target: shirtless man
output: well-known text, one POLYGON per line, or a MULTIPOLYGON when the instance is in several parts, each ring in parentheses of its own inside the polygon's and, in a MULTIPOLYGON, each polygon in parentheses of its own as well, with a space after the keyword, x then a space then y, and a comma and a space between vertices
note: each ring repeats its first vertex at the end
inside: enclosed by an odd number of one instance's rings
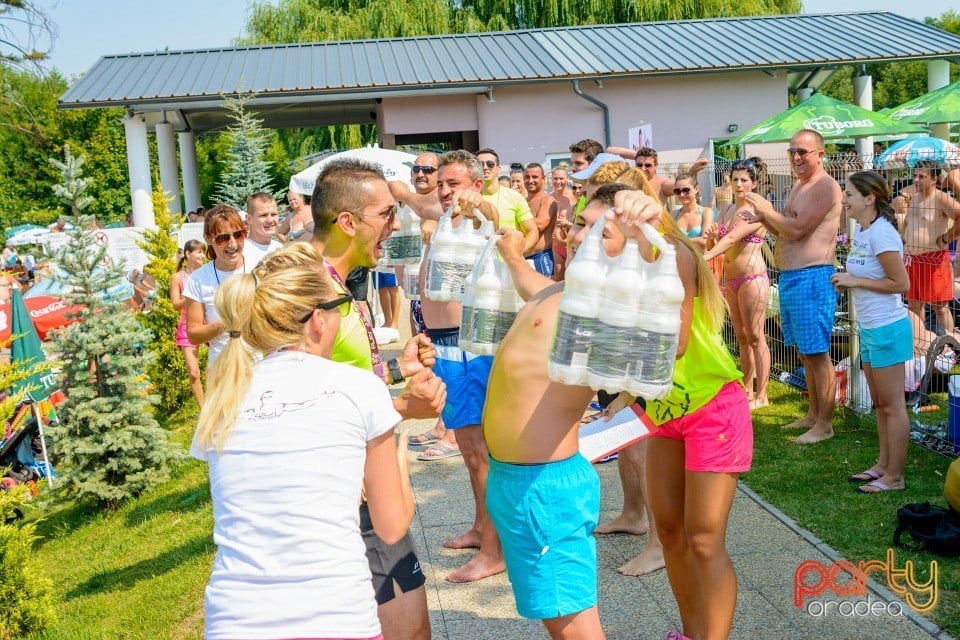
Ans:
MULTIPOLYGON (((461 303, 433 301, 423 294, 421 305, 428 336, 438 351, 433 371, 447 384, 447 400, 441 413, 446 429, 453 430, 468 472, 475 500, 475 520, 470 530, 445 541, 443 545, 448 548, 461 549, 479 547, 477 555, 446 577, 447 581, 460 583, 478 580, 505 571, 505 566, 497 533, 490 521, 485 504, 487 475, 489 470, 488 454, 480 426, 492 357, 464 353, 458 348, 461 303)), ((497 219, 496 209, 483 197, 484 173, 478 159, 468 152, 460 150, 446 153, 440 158, 438 176, 439 208, 445 211, 453 208, 453 225, 480 223, 468 217, 477 209, 488 219, 497 219)), ((430 247, 424 247, 423 264, 427 263, 430 247)), ((421 271, 421 291, 425 290, 425 273, 421 271)))
MULTIPOLYGON (((628 148, 616 147, 608 147, 607 152, 617 155, 626 159, 634 159, 637 167, 643 170, 651 186, 658 195, 661 201, 666 203, 668 199, 674 196, 675 180, 657 175, 658 166, 658 154, 656 150, 650 147, 641 147, 635 152, 628 148)), ((688 172, 695 176, 708 166, 709 162, 706 158, 700 157, 690 167, 688 172)))
MULTIPOLYGON (((605 637, 598 616, 596 543, 592 533, 599 517, 600 489, 597 473, 578 451, 578 423, 595 392, 588 387, 571 387, 549 380, 545 366, 553 339, 564 283, 555 283, 531 269, 522 257, 522 238, 514 231, 501 230, 498 247, 520 293, 528 301, 497 351, 490 377, 488 401, 484 408, 483 427, 491 458, 487 502, 501 536, 518 612, 526 618, 541 619, 552 638, 597 640, 605 637)), ((661 206, 652 198, 619 185, 604 185, 581 214, 585 224, 574 228, 570 250, 574 253, 593 224, 607 224, 603 245, 612 256, 621 253, 626 242, 622 229, 638 232, 637 222, 659 220, 661 206), (606 221, 605 213, 612 204, 619 206, 616 223, 606 221)))
POLYGON ((809 409, 804 417, 784 427, 808 429, 795 440, 799 443, 812 443, 831 438, 835 388, 835 370, 829 354, 837 297, 829 279, 835 271, 836 239, 839 227, 842 193, 838 184, 823 168, 824 148, 822 135, 804 128, 792 137, 788 153, 797 179, 785 203, 783 213, 778 213, 763 196, 751 192, 745 197, 756 213, 743 216, 749 222, 761 221, 777 237, 776 256, 780 268, 779 289, 782 328, 785 344, 798 346, 809 395, 809 409))
POLYGON ((952 240, 960 236, 957 220, 960 215, 960 203, 936 187, 940 176, 940 166, 933 160, 922 160, 917 162, 913 174, 915 193, 911 195, 901 230, 904 242, 905 262, 910 282, 910 288, 906 297, 910 310, 921 318, 925 317, 924 306, 927 302, 933 306, 939 326, 949 333, 953 332, 955 325, 949 303, 953 298, 953 272, 947 247, 952 240))
POLYGON ((532 248, 525 253, 525 257, 532 262, 535 269, 543 275, 552 278, 554 273, 553 242, 553 233, 557 218, 558 205, 556 200, 545 192, 546 179, 543 166, 538 163, 531 163, 525 166, 523 174, 524 185, 527 193, 527 202, 532 214, 539 233, 539 238, 532 248))

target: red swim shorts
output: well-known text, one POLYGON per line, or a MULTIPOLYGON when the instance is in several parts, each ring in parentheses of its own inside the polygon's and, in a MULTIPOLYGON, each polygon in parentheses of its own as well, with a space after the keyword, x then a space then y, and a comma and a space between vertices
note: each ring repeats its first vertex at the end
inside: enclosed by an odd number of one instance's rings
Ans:
POLYGON ((919 301, 927 303, 936 303, 947 302, 953 299, 953 275, 949 253, 944 250, 921 254, 905 256, 905 264, 909 279, 910 288, 906 298, 912 301, 919 301))

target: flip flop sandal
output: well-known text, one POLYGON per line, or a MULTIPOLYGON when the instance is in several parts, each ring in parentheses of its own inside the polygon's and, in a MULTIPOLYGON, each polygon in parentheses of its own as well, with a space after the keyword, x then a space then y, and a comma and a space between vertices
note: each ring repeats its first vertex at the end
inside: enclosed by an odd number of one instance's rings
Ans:
POLYGON ((461 452, 457 449, 454 449, 445 445, 435 445, 417 457, 418 460, 425 461, 431 461, 438 460, 460 456, 461 452), (434 455, 427 455, 431 451, 436 451, 440 453, 434 455))
POLYGON ((904 490, 905 486, 894 487, 881 482, 878 480, 874 480, 857 488, 857 492, 864 494, 876 494, 891 491, 897 491, 904 490))
POLYGON ((429 431, 413 436, 409 436, 407 445, 415 447, 432 445, 440 441, 441 437, 437 436, 431 432, 429 431))
POLYGON ((870 469, 861 472, 853 475, 848 478, 848 481, 858 483, 866 482, 879 479, 881 475, 870 469))

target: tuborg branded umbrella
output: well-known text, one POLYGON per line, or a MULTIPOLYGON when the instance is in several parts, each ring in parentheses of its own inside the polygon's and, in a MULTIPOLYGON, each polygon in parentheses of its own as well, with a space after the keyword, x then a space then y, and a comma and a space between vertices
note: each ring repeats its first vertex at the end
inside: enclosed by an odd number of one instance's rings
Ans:
POLYGON ((729 145, 789 141, 796 132, 802 129, 811 129, 821 134, 826 140, 863 137, 872 135, 925 132, 925 128, 914 124, 895 120, 889 116, 881 114, 819 94, 814 95, 789 109, 755 126, 724 144, 729 145))
POLYGON ((925 124, 960 122, 960 80, 946 86, 923 95, 900 105, 890 111, 891 117, 898 121, 925 124))

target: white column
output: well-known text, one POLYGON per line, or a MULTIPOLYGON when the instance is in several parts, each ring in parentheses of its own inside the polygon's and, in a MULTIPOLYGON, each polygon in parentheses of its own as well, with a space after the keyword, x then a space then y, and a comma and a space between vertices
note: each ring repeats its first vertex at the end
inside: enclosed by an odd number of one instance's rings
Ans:
POLYGON ((198 174, 195 141, 195 134, 191 131, 178 132, 178 139, 180 151, 180 158, 185 206, 187 211, 196 210, 201 204, 201 199, 198 174))
POLYGON ((809 98, 813 95, 813 89, 808 87, 797 90, 797 94, 798 102, 801 102, 809 98))
MULTIPOLYGON (((927 62, 928 85, 927 90, 932 91, 950 84, 950 62, 947 60, 931 60, 927 62)), ((930 136, 949 141, 949 123, 930 124, 930 136)))
POLYGON ((131 204, 134 225, 140 227, 153 227, 155 223, 152 201, 152 189, 150 171, 150 162, 147 139, 147 130, 143 117, 138 115, 124 117, 124 123, 131 197, 131 204))
POLYGON ((171 214, 175 216, 182 213, 177 165, 176 145, 174 139, 173 124, 165 122, 156 124, 156 138, 158 154, 160 178, 162 189, 166 197, 172 198, 168 206, 171 214))
MULTIPOLYGON (((854 76, 853 81, 854 96, 856 106, 873 111, 872 90, 872 77, 862 70, 860 75, 854 76)), ((863 138, 859 138, 855 140, 857 155, 864 160, 864 168, 868 169, 872 168, 873 146, 873 136, 863 138)))

